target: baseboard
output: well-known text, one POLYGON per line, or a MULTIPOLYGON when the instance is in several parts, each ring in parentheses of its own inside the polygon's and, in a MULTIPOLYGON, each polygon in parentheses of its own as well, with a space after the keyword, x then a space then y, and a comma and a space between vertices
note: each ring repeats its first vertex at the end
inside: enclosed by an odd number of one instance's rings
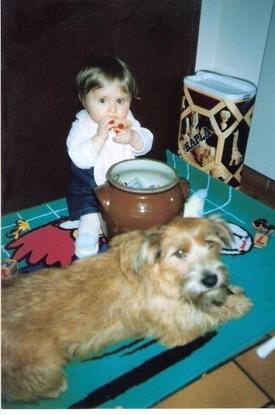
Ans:
POLYGON ((244 166, 241 183, 240 190, 268 205, 273 208, 275 208, 275 181, 269 178, 254 170, 247 166, 244 166))

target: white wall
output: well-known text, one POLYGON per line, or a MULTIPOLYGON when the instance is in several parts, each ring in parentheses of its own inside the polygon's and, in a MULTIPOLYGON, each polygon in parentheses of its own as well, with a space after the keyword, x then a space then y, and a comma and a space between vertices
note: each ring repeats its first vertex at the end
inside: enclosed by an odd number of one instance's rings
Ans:
POLYGON ((258 87, 255 109, 246 152, 245 164, 270 178, 275 179, 275 135, 274 131, 275 105, 271 101, 275 102, 275 67, 274 63, 275 43, 275 9, 273 0, 202 0, 202 6, 196 65, 196 70, 205 69, 249 80, 258 87))
POLYGON ((275 7, 274 5, 272 16, 261 72, 258 87, 258 91, 252 125, 250 131, 248 144, 249 144, 246 154, 245 161, 246 165, 251 167, 265 175, 275 180, 275 7))

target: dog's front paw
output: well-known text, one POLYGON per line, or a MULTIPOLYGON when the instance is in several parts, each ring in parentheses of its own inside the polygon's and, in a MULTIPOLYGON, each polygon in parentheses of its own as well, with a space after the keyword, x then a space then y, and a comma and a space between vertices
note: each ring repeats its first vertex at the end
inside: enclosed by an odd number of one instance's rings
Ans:
POLYGON ((58 388, 54 390, 48 392, 45 396, 45 397, 50 398, 54 398, 52 399, 58 398, 60 394, 64 393, 67 389, 67 382, 65 378, 66 377, 63 377, 62 382, 58 388))
POLYGON ((232 318, 239 318, 241 317, 250 311, 253 305, 252 301, 247 297, 243 295, 243 290, 238 287, 233 287, 235 292, 231 295, 228 296, 226 303, 226 305, 230 311, 231 317, 232 318))
POLYGON ((244 292, 243 288, 239 287, 240 286, 229 285, 228 288, 231 294, 243 294, 244 292))

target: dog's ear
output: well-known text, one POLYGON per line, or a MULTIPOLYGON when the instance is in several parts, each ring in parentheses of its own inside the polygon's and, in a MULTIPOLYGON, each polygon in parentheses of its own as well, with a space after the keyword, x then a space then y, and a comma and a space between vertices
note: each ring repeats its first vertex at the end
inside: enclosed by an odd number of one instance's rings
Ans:
POLYGON ((161 240, 159 228, 154 228, 147 231, 133 231, 118 235, 111 240, 110 246, 118 253, 121 269, 129 278, 131 274, 138 274, 144 265, 154 264, 161 252, 161 240))
POLYGON ((213 233, 220 239, 222 247, 231 247, 231 245, 234 239, 231 231, 227 222, 217 215, 212 215, 208 217, 208 218, 213 228, 213 233))
POLYGON ((152 266, 160 258, 161 254, 161 228, 160 227, 144 232, 144 237, 136 256, 133 262, 133 270, 137 275, 144 265, 148 265, 152 266))

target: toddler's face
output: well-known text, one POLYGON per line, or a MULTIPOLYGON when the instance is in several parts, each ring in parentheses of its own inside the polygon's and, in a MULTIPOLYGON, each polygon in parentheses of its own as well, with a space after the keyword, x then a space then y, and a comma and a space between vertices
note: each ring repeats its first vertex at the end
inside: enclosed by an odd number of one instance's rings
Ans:
POLYGON ((99 123, 103 117, 108 116, 115 117, 121 120, 126 118, 129 110, 131 101, 129 95, 123 91, 121 82, 116 80, 109 83, 104 84, 104 86, 100 88, 93 89, 89 91, 82 103, 84 107, 90 115, 95 122, 99 123))

